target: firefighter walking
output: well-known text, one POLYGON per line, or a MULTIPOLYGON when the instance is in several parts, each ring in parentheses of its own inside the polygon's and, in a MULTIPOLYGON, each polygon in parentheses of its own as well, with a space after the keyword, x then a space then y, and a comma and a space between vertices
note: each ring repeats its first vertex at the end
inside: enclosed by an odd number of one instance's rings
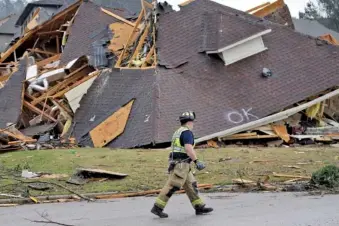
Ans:
POLYGON ((163 211, 168 201, 174 193, 182 188, 184 188, 189 199, 197 215, 208 213, 213 211, 213 209, 205 207, 203 200, 199 196, 198 191, 197 182, 191 170, 191 162, 195 163, 197 170, 202 170, 205 168, 205 164, 198 160, 194 148, 194 136, 192 132, 194 121, 196 118, 195 112, 189 111, 183 113, 179 119, 182 126, 173 134, 171 147, 172 151, 169 157, 169 178, 156 200, 151 212, 161 218, 166 218, 169 216, 163 211))

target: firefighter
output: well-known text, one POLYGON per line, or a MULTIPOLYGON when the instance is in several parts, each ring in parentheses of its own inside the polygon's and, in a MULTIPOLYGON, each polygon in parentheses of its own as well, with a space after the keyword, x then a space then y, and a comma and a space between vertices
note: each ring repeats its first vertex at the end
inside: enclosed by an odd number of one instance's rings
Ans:
POLYGON ((174 193, 183 187, 197 215, 208 213, 213 211, 213 209, 205 207, 203 200, 199 196, 198 191, 197 182, 192 172, 190 163, 193 162, 198 170, 203 170, 206 165, 197 158, 194 148, 194 136, 192 132, 194 121, 196 117, 195 113, 191 111, 186 111, 179 118, 181 126, 174 134, 172 138, 172 143, 171 145, 172 151, 169 156, 169 169, 168 167, 169 176, 168 180, 156 200, 151 212, 161 218, 166 218, 169 216, 163 211, 168 201, 174 193))

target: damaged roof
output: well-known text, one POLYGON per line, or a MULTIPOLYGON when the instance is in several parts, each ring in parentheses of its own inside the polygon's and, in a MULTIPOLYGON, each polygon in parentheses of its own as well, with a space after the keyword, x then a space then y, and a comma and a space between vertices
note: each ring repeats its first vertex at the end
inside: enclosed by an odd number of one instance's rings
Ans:
MULTIPOLYGON (((124 1, 118 0, 108 0, 110 1, 102 0, 93 0, 93 2, 103 7, 108 8, 115 10, 120 10, 122 9, 127 10, 130 15, 138 15, 141 10, 142 6, 141 5, 141 1, 139 0, 122 0, 124 1)), ((145 0, 151 3, 153 1, 151 0, 145 0)))
POLYGON ((55 8, 55 13, 59 10, 57 9, 63 10, 66 6, 66 8, 70 5, 76 2, 76 0, 39 0, 41 1, 36 1, 28 3, 16 22, 16 25, 19 26, 23 25, 24 22, 33 9, 37 7, 42 7, 55 8), (63 9, 60 8, 62 7, 63 9))
POLYGON ((64 50, 61 57, 61 63, 66 63, 80 56, 85 55, 91 55, 92 42, 93 43, 107 36, 107 32, 109 32, 108 26, 112 23, 117 22, 117 19, 102 12, 99 6, 89 1, 87 2, 83 2, 79 8, 76 16, 74 22, 71 27, 69 36, 64 50))
POLYGON ((197 121, 194 129, 196 137, 201 137, 254 121, 279 111, 291 105, 339 84, 339 51, 338 47, 321 42, 296 32, 288 27, 273 23, 208 0, 196 0, 177 11, 160 13, 157 24, 157 45, 158 67, 154 70, 123 70, 100 75, 81 102, 75 117, 75 124, 74 132, 79 142, 87 145, 91 143, 88 132, 105 119, 131 100, 135 99, 124 133, 107 145, 111 148, 120 147, 129 148, 154 143, 162 143, 169 142, 173 133, 179 126, 178 117, 183 111, 192 110, 197 113, 197 121), (233 23, 227 23, 226 31, 233 31, 251 29, 255 26, 262 27, 273 31, 262 38, 267 50, 227 66, 216 56, 201 52, 202 41, 201 36, 201 30, 206 21, 206 14, 221 13, 232 19, 233 23), (263 67, 272 70, 273 76, 268 78, 262 76, 263 67))
POLYGON ((1 110, 0 119, 0 129, 5 129, 8 125, 6 124, 16 124, 19 119, 21 113, 22 101, 22 96, 23 82, 26 77, 26 59, 20 60, 20 65, 18 71, 13 74, 6 83, 4 87, 0 89, 0 112, 1 110))
POLYGON ((259 33, 265 30, 265 27, 258 24, 251 23, 245 20, 239 20, 235 17, 221 12, 205 12, 202 17, 202 50, 205 51, 213 51, 227 46, 235 43, 242 40, 259 33), (234 27, 231 25, 235 23, 239 25, 234 31, 234 27))
POLYGON ((15 23, 18 18, 18 15, 14 14, 10 15, 8 20, 0 26, 0 34, 8 34, 13 35, 20 31, 20 28, 15 26, 15 23))

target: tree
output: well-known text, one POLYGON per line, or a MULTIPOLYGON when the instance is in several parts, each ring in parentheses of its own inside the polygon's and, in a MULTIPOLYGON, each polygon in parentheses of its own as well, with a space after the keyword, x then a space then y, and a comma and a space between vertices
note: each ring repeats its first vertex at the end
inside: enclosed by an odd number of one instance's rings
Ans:
POLYGON ((316 20, 331 29, 333 29, 339 31, 339 1, 337 0, 315 0, 309 0, 306 7, 305 8, 305 12, 300 12, 299 15, 300 18, 315 20, 316 20))

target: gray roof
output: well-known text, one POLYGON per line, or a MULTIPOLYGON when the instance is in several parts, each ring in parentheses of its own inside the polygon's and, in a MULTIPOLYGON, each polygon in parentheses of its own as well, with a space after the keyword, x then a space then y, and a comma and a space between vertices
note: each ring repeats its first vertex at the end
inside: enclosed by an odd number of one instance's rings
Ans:
POLYGON ((13 35, 20 31, 20 28, 15 26, 15 24, 19 16, 14 14, 10 16, 10 17, 5 23, 0 26, 0 34, 9 34, 13 35))
POLYGON ((338 53, 339 47, 322 42, 296 32, 288 27, 267 21, 261 19, 237 10, 206 0, 196 0, 176 12, 160 12, 157 24, 157 47, 158 65, 155 70, 115 70, 111 73, 100 75, 95 81, 81 101, 80 106, 75 115, 75 123, 74 132, 75 136, 80 143, 86 145, 92 145, 88 132, 132 99, 135 99, 124 133, 111 142, 107 146, 112 148, 131 147, 154 143, 160 144, 170 141, 172 134, 179 126, 178 117, 183 111, 194 110, 197 114, 198 120, 194 128, 195 137, 201 137, 228 129, 254 121, 280 111, 294 104, 339 84, 339 62, 338 53), (268 50, 227 66, 217 57, 200 52, 202 43, 201 36, 206 13, 214 13, 218 11, 234 19, 234 23, 226 23, 226 31, 235 31, 252 28, 253 24, 273 30, 262 38, 268 50), (261 75, 264 67, 271 69, 273 73, 273 77, 265 78, 261 75))
POLYGON ((330 34, 336 39, 339 40, 339 33, 327 28, 318 22, 313 20, 297 19, 293 18, 293 22, 295 27, 295 30, 301 33, 312 36, 313 37, 318 37, 323 35, 330 34))
POLYGON ((26 59, 20 60, 19 70, 12 75, 2 89, 0 89, 0 113, 1 111, 0 118, 0 129, 6 128, 8 123, 17 123, 21 113, 22 101, 22 96, 23 82, 26 76, 26 59))

